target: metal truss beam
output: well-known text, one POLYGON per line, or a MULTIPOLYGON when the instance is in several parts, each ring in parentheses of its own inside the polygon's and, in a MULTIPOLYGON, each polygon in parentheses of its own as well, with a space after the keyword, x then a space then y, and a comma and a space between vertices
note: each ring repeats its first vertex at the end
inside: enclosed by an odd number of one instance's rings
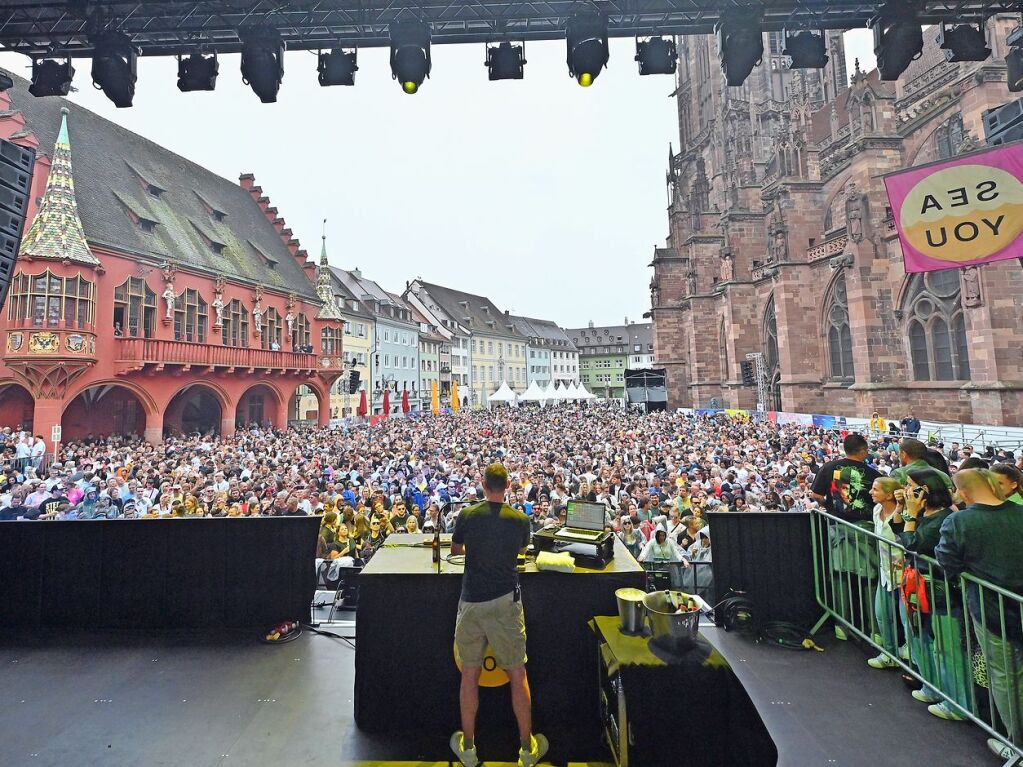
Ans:
MULTIPOLYGON (((581 10, 596 10, 608 16, 610 37, 628 37, 661 34, 695 34, 711 32, 724 10, 761 18, 765 31, 804 26, 820 29, 848 29, 865 26, 881 6, 881 1, 855 0, 557 0, 525 2, 513 0, 182 0, 119 2, 88 2, 84 0, 5 0, 0 7, 0 47, 32 55, 91 55, 90 34, 116 27, 129 35, 144 55, 186 54, 199 49, 227 53, 240 51, 238 30, 250 27, 276 28, 290 50, 317 50, 336 46, 369 47, 389 45, 389 25, 400 20, 417 19, 430 24, 433 43, 480 43, 499 40, 545 40, 563 38, 566 20, 581 10)), ((958 20, 978 21, 995 13, 1020 11, 1020 0, 915 0, 922 23, 958 20)), ((914 0, 899 0, 908 6, 914 0)))

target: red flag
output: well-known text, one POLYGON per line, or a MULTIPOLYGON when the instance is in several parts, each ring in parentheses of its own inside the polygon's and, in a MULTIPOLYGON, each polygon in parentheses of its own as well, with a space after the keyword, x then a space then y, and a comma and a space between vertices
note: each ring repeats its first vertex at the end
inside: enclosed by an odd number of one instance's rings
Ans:
POLYGON ((410 407, 407 389, 403 389, 402 394, 402 399, 401 404, 402 412, 406 414, 410 411, 410 407))
POLYGON ((386 419, 389 415, 390 407, 389 389, 385 388, 383 395, 383 400, 382 413, 386 419))
POLYGON ((368 408, 366 391, 362 390, 361 394, 360 401, 357 412, 360 417, 366 416, 368 412, 368 408))

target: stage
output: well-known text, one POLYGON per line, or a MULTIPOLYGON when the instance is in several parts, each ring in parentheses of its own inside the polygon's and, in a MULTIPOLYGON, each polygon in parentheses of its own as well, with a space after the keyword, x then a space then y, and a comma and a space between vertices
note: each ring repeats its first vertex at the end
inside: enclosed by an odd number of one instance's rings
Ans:
MULTIPOLYGON (((168 635, 17 630, 0 637, 0 764, 18 767, 178 765, 197 767, 316 765, 335 767, 423 767, 447 764, 447 730, 418 739, 386 734, 368 735, 355 728, 353 712, 354 650, 342 641, 307 633, 292 643, 268 647, 250 632, 168 635)), ((966 724, 939 721, 913 700, 894 672, 874 671, 866 667, 866 651, 830 638, 820 640, 827 652, 796 652, 754 645, 739 636, 708 626, 700 629, 727 659, 746 686, 778 747, 780 766, 876 767, 891 764, 930 764, 953 767, 995 764, 979 729, 966 724)), ((513 762, 514 745, 486 743, 487 767, 513 762)), ((682 731, 700 715, 684 713, 684 690, 679 699, 680 716, 672 731, 682 731)), ((395 709, 394 718, 416 716, 414 711, 395 709)))

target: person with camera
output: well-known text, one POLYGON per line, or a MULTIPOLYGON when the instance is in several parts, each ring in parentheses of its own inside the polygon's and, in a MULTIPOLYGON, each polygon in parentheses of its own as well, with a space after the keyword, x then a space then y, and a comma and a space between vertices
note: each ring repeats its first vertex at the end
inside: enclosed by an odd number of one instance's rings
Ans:
MULTIPOLYGON (((969 705, 970 666, 962 645, 965 627, 962 614, 959 610, 958 583, 948 581, 941 570, 932 570, 928 562, 913 556, 908 563, 905 594, 899 605, 902 623, 910 644, 912 659, 925 682, 921 688, 913 692, 914 699, 928 704, 929 713, 943 719, 957 721, 965 718, 935 691, 935 686, 964 708, 969 705), (920 580, 917 584, 911 583, 914 575, 920 580)), ((933 469, 911 471, 907 477, 908 483, 900 502, 904 528, 899 538, 910 554, 933 557, 943 523, 952 513, 952 498, 939 472, 933 469)))
POLYGON ((520 738, 518 767, 534 767, 548 750, 548 740, 541 734, 532 732, 531 697, 526 670, 526 635, 524 615, 516 568, 520 554, 524 554, 530 538, 530 523, 526 515, 504 503, 509 480, 507 470, 499 463, 491 463, 485 470, 483 481, 485 501, 464 508, 458 516, 452 537, 452 554, 466 557, 455 629, 455 645, 462 663, 460 698, 462 729, 451 736, 450 747, 464 767, 476 767, 479 763, 475 741, 476 716, 479 703, 479 681, 487 645, 491 647, 498 665, 509 676, 512 703, 520 738))

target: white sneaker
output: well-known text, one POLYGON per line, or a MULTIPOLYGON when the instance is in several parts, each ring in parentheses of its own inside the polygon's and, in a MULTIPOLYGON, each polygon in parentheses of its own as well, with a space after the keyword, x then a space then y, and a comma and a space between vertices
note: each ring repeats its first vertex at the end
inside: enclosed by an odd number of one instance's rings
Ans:
POLYGON ((463 731, 457 731, 451 736, 450 743, 450 747, 460 762, 465 767, 476 767, 480 764, 475 747, 468 749, 464 749, 463 731))
POLYGON ((521 748, 519 749, 518 767, 534 767, 547 752, 549 747, 548 739, 542 734, 537 733, 531 736, 531 748, 528 752, 521 748))
POLYGON ((897 667, 899 663, 886 654, 882 653, 877 656, 868 660, 867 662, 870 667, 876 669, 887 669, 897 667))
POLYGON ((848 636, 844 629, 840 626, 837 623, 834 628, 835 637, 840 640, 844 641, 848 641, 848 636))
POLYGON ((940 696, 929 694, 924 687, 920 689, 913 690, 911 694, 914 699, 918 701, 929 705, 934 704, 940 704, 943 700, 940 696))
POLYGON ((1008 760, 1016 755, 1016 751, 997 738, 987 738, 987 745, 989 748, 995 755, 1004 760, 1008 760))

